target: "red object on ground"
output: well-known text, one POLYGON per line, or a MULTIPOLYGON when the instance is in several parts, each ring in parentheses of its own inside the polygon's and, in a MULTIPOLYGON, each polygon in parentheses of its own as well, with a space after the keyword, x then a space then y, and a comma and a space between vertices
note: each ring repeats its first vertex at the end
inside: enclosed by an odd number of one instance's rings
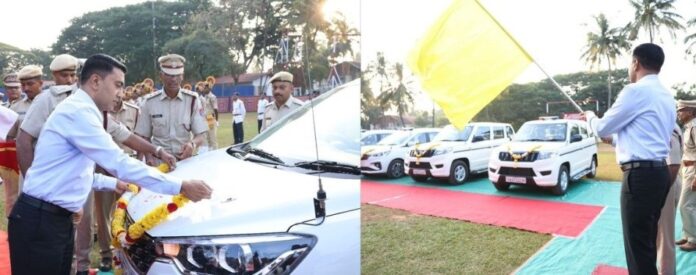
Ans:
POLYGON ((363 180, 361 186, 361 202, 391 208, 400 209, 420 214, 470 221, 477 223, 509 227, 543 233, 553 234, 570 237, 578 237, 602 211, 603 207, 568 203, 479 194, 422 187, 385 184, 363 180))
POLYGON ((7 232, 4 231, 0 231, 0 275, 7 275, 11 274, 10 260, 9 247, 7 232))
POLYGON ((10 169, 19 174, 19 168, 17 159, 16 154, 16 146, 14 141, 9 141, 7 142, 0 142, 0 166, 5 168, 10 169))
POLYGON ((613 266, 600 264, 593 270, 592 275, 625 275, 629 274, 626 268, 617 267, 613 266))

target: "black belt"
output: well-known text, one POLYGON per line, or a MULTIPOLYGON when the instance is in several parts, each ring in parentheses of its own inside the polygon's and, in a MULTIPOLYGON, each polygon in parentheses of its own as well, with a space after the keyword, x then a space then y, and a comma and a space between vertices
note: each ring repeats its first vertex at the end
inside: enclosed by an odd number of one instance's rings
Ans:
POLYGON ((260 112, 260 113, 257 114, 260 115, 264 114, 264 112, 260 112))
POLYGON ((666 161, 662 160, 663 161, 631 161, 624 163, 623 162, 620 166, 622 171, 626 171, 631 169, 642 168, 656 168, 663 167, 667 166, 666 161))
POLYGON ((69 216, 74 213, 63 208, 53 204, 31 196, 24 193, 22 193, 17 200, 20 202, 22 202, 37 209, 56 214, 63 216, 69 216))

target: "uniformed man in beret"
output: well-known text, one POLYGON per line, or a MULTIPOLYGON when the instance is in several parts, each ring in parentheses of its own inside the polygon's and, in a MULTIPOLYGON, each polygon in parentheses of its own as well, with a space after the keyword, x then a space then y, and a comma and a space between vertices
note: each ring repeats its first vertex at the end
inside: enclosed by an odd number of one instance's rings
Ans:
POLYGON ((696 117, 696 100, 685 101, 684 99, 677 102, 677 117, 684 129, 683 140, 682 175, 682 187, 678 206, 681 212, 682 224, 682 238, 675 243, 684 251, 696 251, 696 152, 696 120, 693 119, 696 117))
POLYGON ((8 98, 7 102, 7 106, 9 109, 13 105, 17 103, 21 98, 21 84, 16 73, 11 73, 3 76, 3 82, 6 90, 6 94, 8 98))
POLYGON ((304 104, 301 100, 294 98, 292 95, 294 89, 293 82, 293 76, 290 72, 281 71, 272 76, 270 80, 272 87, 274 101, 268 104, 265 109, 264 116, 263 126, 261 131, 268 129, 271 125, 287 115, 304 104))
POLYGON ((9 107, 19 115, 17 121, 13 127, 8 133, 7 138, 9 140, 14 140, 17 136, 19 126, 22 122, 29 108, 33 102, 34 98, 38 96, 41 92, 41 88, 43 84, 41 67, 34 65, 29 65, 22 68, 18 73, 18 77, 20 81, 22 89, 26 95, 26 97, 9 107))
MULTIPOLYGON (((204 118, 204 109, 196 93, 180 88, 184 75, 184 68, 185 58, 176 54, 169 54, 159 58, 160 70, 160 78, 163 84, 163 88, 145 97, 145 100, 141 107, 141 114, 135 129, 135 133, 149 140, 154 144, 162 147, 168 152, 180 159, 185 159, 191 157, 197 148, 203 143, 208 127, 204 118)), ((147 154, 146 157, 149 165, 158 165, 157 161, 147 154)))

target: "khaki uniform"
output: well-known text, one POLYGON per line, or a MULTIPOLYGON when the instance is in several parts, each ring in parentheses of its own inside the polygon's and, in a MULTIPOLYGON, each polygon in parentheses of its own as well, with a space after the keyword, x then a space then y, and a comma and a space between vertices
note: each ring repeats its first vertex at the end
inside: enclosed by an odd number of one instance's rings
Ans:
POLYGON ((17 104, 18 103, 23 100, 21 97, 18 99, 16 99, 12 101, 8 101, 7 107, 11 109, 12 109, 12 106, 17 104))
POLYGON ((141 108, 141 114, 135 129, 135 133, 148 139, 151 139, 152 144, 163 147, 167 152, 176 156, 182 153, 184 144, 191 142, 193 135, 203 134, 208 131, 208 126, 204 118, 204 109, 197 95, 193 92, 184 89, 180 89, 175 98, 169 98, 163 90, 159 90, 152 94, 147 96, 141 108))
POLYGON ((34 137, 38 138, 40 132, 45 122, 50 114, 55 108, 57 104, 61 102, 77 90, 77 86, 60 85, 56 86, 52 86, 38 94, 35 98, 32 105, 37 107, 30 108, 27 113, 26 118, 21 124, 20 128, 34 137))
MULTIPOLYGON (((3 180, 5 191, 5 211, 8 216, 18 197, 21 192, 23 184, 23 177, 20 173, 16 181, 12 178, 3 178, 3 180)), ((17 120, 12 128, 20 126, 24 119, 34 100, 30 100, 27 96, 25 98, 14 101, 9 108, 14 111, 18 114, 17 120)))
POLYGON ((274 101, 268 104, 265 109, 263 126, 261 131, 268 129, 271 125, 291 113, 298 108, 305 104, 304 102, 291 96, 290 96, 284 105, 282 105, 279 109, 276 105, 274 101))
MULTIPOLYGON (((664 204, 662 208, 660 217, 658 223, 658 231, 656 243, 657 251, 658 273, 662 275, 672 275, 676 273, 675 235, 675 223, 676 207, 678 198, 677 194, 681 191, 681 180, 678 174, 674 182, 670 187, 664 204)), ((667 161, 667 165, 681 165, 683 152, 682 145, 682 139, 681 130, 677 124, 672 133, 670 140, 670 149, 667 161)))
POLYGON ((209 147, 209 150, 217 149, 217 122, 215 119, 215 112, 218 108, 217 97, 211 92, 200 96, 205 110, 205 116, 208 127, 208 132, 205 140, 204 145, 209 147))
POLYGON ((685 161, 681 171, 682 177, 682 187, 679 202, 679 207, 681 214, 683 227, 681 236, 689 241, 687 242, 696 243, 696 191, 695 193, 692 186, 696 177, 696 165, 687 165, 688 162, 696 161, 696 119, 692 119, 691 121, 685 124, 685 131, 683 136, 684 142, 683 141, 684 150, 682 160, 685 161))
MULTIPOLYGON (((9 108, 14 111, 18 114, 17 123, 21 124, 26 114, 33 102, 33 100, 31 100, 27 97, 24 98, 12 103, 11 104, 9 108)), ((40 94, 35 97, 35 99, 39 97, 42 94, 40 94)))

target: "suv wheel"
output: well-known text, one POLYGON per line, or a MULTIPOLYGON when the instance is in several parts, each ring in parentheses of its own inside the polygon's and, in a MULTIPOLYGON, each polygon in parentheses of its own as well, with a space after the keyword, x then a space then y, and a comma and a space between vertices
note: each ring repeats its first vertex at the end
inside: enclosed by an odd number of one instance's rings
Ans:
POLYGON ((387 171, 387 175, 391 178, 399 178, 403 176, 404 176, 404 164, 403 160, 397 159, 393 160, 389 164, 387 171))
POLYGON ((493 184, 496 189, 500 191, 505 191, 509 190, 510 184, 501 179, 500 178, 497 182, 493 182, 493 184))
POLYGON ((450 174, 448 180, 449 184, 461 184, 465 182, 469 177, 469 168, 467 164, 463 161, 459 160, 453 162, 450 168, 450 174))
POLYGON ((427 181, 428 177, 429 176, 422 176, 412 175, 411 177, 414 181, 419 182, 423 182, 427 181))
POLYGON ((552 189, 552 193, 556 195, 563 195, 566 193, 568 185, 570 181, 570 179, 569 170, 567 166, 564 165, 560 167, 558 181, 557 180, 557 185, 552 189))
POLYGON ((596 157, 593 156, 592 163, 591 161, 590 171, 586 176, 589 178, 593 178, 596 176, 597 172, 597 164, 596 157))

